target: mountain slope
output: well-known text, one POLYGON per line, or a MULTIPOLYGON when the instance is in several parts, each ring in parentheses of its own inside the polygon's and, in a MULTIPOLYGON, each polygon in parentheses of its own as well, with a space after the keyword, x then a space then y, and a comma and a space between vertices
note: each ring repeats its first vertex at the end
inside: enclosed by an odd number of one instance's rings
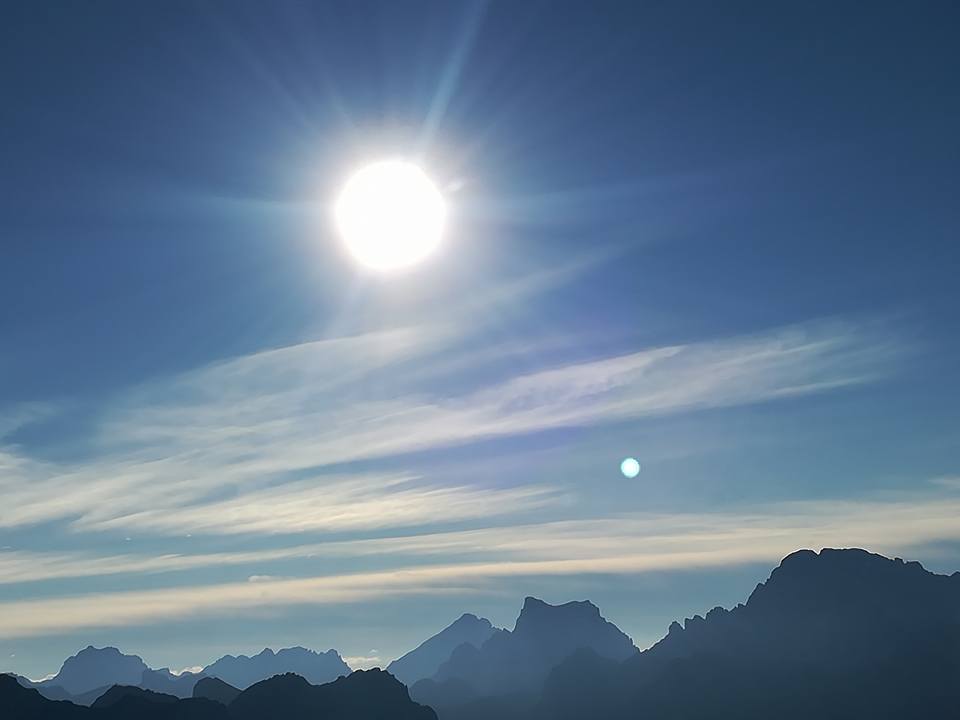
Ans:
POLYGON ((224 705, 228 705, 240 694, 240 690, 215 677, 202 677, 195 685, 193 691, 193 697, 198 698, 204 698, 218 702, 224 705))
POLYGON ((36 689, 23 686, 15 676, 6 674, 0 674, 0 707, 4 720, 82 720, 93 717, 89 708, 78 706, 66 701, 56 701, 45 698, 36 689))
POLYGON ((895 661, 904 649, 929 644, 933 637, 960 621, 960 574, 945 576, 929 573, 918 563, 893 560, 861 550, 824 550, 818 554, 805 549, 787 556, 766 582, 758 585, 745 604, 728 611, 717 607, 704 618, 697 616, 686 621, 683 627, 674 622, 665 638, 644 654, 641 665, 654 659, 682 658, 704 653, 740 657, 774 657, 789 648, 788 662, 800 666, 810 665, 838 672, 881 661, 895 661))
POLYGON ((796 719, 815 717, 887 718, 956 716, 960 694, 960 574, 944 576, 927 572, 919 564, 892 560, 860 550, 799 551, 785 558, 766 582, 759 585, 744 604, 729 611, 720 608, 672 626, 666 637, 647 651, 616 666, 582 653, 568 659, 551 673, 537 717, 559 720, 590 715, 614 719, 680 717, 692 720, 714 718, 719 707, 728 717, 796 719))
POLYGON ((254 656, 225 656, 204 668, 201 674, 219 678, 230 685, 240 689, 244 689, 256 683, 279 674, 292 673, 300 676, 310 683, 317 685, 328 683, 343 675, 349 675, 351 670, 336 651, 331 649, 324 653, 318 653, 302 647, 282 649, 276 653, 268 648, 254 656))
POLYGON ((463 643, 479 648, 496 630, 488 620, 469 614, 464 614, 451 624, 425 641, 416 648, 390 663, 386 669, 406 685, 410 686, 419 680, 431 677, 436 674, 442 664, 449 659, 453 651, 463 643))
POLYGON ((128 720, 133 717, 139 720, 228 720, 227 710, 222 704, 206 699, 186 699, 129 686, 114 686, 94 702, 90 709, 93 718, 97 720, 128 720))

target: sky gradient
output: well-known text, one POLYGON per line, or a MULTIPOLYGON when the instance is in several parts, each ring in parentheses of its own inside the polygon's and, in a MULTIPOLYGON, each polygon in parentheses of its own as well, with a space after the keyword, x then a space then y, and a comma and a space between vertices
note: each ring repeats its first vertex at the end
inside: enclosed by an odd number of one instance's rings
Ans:
POLYGON ((801 547, 854 546, 923 561, 933 571, 960 570, 960 382, 957 365, 960 97, 955 87, 957 9, 949 3, 802 4, 628 3, 127 3, 13 4, 0 34, 0 156, 0 668, 42 678, 82 646, 110 644, 174 670, 269 646, 335 647, 354 666, 384 665, 466 611, 510 627, 526 594, 554 602, 590 598, 642 648, 662 637, 671 620, 742 601, 782 555, 801 547), (389 278, 361 271, 344 252, 330 225, 330 203, 352 168, 383 156, 418 160, 445 194, 451 212, 444 248, 422 265, 389 278), (618 473, 624 456, 637 456, 643 469, 632 481, 618 473))

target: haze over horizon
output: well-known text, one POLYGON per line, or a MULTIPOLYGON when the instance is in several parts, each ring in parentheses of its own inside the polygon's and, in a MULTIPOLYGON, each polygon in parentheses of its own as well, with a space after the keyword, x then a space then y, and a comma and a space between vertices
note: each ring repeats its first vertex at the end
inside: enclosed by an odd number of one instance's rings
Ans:
POLYGON ((642 649, 661 639, 672 621, 741 601, 782 557, 800 548, 857 547, 918 561, 937 573, 960 571, 960 439, 956 271, 959 257, 956 10, 947 3, 791 6, 609 3, 603 12, 575 3, 175 3, 13 4, 0 34, 2 188, 0 210, 0 670, 44 678, 81 647, 112 646, 174 671, 269 647, 335 648, 352 667, 384 666, 466 612, 510 628, 526 595, 556 603, 589 599, 642 649), (419 264, 388 275, 364 269, 345 250, 331 219, 333 203, 350 174, 369 161, 399 157, 417 159, 446 202, 443 243, 419 264), (628 456, 641 464, 635 479, 620 474, 628 456))

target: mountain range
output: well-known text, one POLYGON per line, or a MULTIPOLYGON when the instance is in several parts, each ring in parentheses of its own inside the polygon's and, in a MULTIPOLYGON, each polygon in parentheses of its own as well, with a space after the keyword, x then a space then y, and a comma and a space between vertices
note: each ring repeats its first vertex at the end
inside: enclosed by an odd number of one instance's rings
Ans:
POLYGON ((225 685, 197 684, 203 690, 214 690, 218 695, 227 691, 230 700, 199 696, 184 699, 136 687, 116 685, 110 688, 88 708, 66 701, 53 701, 42 696, 36 689, 24 687, 12 676, 0 674, 0 706, 5 720, 142 720, 268 720, 274 718, 310 717, 314 720, 437 720, 434 710, 410 701, 406 687, 388 673, 376 669, 368 671, 359 670, 327 684, 313 685, 298 675, 287 673, 257 683, 242 691, 225 685))
POLYGON ((512 630, 497 629, 480 617, 465 615, 390 665, 387 669, 351 673, 335 651, 316 653, 300 648, 221 659, 191 677, 148 668, 141 659, 112 649, 87 648, 66 661, 57 676, 34 689, 0 675, 0 708, 14 708, 11 718, 111 718, 136 714, 149 718, 264 718, 306 715, 319 718, 397 718, 453 720, 569 720, 592 717, 702 720, 721 717, 755 719, 960 717, 960 573, 937 575, 916 564, 856 550, 824 550, 818 553, 804 550, 788 555, 743 604, 672 623, 662 641, 642 652, 591 603, 585 601, 553 606, 528 596, 512 630), (88 701, 89 709, 58 700, 60 695, 88 701), (181 695, 154 691, 157 686, 170 682, 181 695))
POLYGON ((327 683, 343 675, 349 675, 352 671, 336 651, 331 649, 323 653, 318 653, 302 647, 280 649, 275 653, 269 647, 253 657, 242 655, 236 657, 229 655, 223 657, 203 669, 200 673, 205 676, 216 677, 239 689, 245 689, 257 682, 278 674, 293 673, 316 685, 327 683))
POLYGON ((352 671, 335 650, 318 653, 302 647, 286 648, 276 652, 268 648, 251 657, 226 655, 196 673, 173 674, 168 668, 152 669, 138 656, 124 654, 114 647, 98 648, 89 646, 66 660, 56 675, 39 683, 18 676, 19 684, 36 690, 50 700, 68 700, 76 704, 90 706, 112 686, 134 687, 184 699, 192 697, 195 684, 202 678, 214 677, 242 690, 257 682, 283 673, 294 673, 317 685, 328 683, 352 671))

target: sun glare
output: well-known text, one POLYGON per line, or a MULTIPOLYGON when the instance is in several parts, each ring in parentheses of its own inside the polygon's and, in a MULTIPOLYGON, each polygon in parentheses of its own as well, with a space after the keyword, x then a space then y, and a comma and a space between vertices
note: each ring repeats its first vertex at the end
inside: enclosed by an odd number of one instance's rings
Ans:
POLYGON ((432 253, 440 245, 446 218, 446 209, 443 197, 422 169, 414 164, 399 160, 389 160, 367 165, 350 177, 336 202, 335 217, 338 230, 351 254, 363 265, 376 271, 387 272, 416 264, 432 253))

